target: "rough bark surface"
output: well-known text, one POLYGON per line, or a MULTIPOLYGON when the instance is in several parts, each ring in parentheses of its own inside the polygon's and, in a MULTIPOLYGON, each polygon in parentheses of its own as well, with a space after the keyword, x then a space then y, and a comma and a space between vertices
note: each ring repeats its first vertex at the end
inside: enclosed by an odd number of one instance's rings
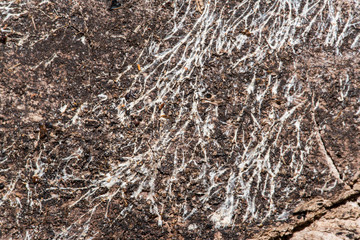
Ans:
POLYGON ((249 0, 245 1, 187 0, 162 1, 154 0, 133 1, 71 0, 0 1, 0 213, 0 239, 360 239, 359 179, 360 165, 360 4, 357 0, 282 1, 249 0))

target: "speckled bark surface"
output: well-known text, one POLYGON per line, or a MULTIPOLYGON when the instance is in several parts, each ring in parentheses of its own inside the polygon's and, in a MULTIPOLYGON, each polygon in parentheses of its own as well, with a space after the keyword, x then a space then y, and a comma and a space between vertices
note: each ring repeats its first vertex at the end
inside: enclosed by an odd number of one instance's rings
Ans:
POLYGON ((323 233, 355 240, 360 236, 355 230, 358 217, 355 206, 359 197, 357 185, 360 157, 360 24, 360 4, 356 1, 154 1, 124 1, 119 8, 109 11, 110 1, 0 1, 0 205, 0 239, 270 239, 283 238, 303 239, 323 233), (350 219, 341 236, 341 227, 333 232, 323 228, 325 221, 335 222, 350 219), (339 213, 350 214, 347 219, 339 213))

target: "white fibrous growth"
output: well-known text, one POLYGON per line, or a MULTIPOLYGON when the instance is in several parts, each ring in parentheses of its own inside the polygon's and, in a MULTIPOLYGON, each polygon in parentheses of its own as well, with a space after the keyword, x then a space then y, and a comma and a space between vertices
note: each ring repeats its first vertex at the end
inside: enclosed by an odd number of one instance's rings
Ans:
MULTIPOLYGON (((279 77, 270 73, 264 76, 257 75, 257 69, 269 55, 279 56, 284 48, 295 53, 295 48, 311 41, 316 41, 323 46, 332 47, 338 54, 346 36, 356 33, 357 37, 349 44, 357 49, 359 34, 351 27, 359 23, 359 3, 355 1, 241 1, 232 6, 231 10, 226 9, 230 1, 204 1, 204 8, 195 20, 190 21, 196 12, 195 1, 178 0, 171 3, 174 9, 173 17, 168 21, 174 26, 162 40, 150 40, 141 58, 142 73, 137 78, 142 94, 129 106, 140 114, 147 107, 154 108, 165 99, 176 99, 181 96, 180 108, 170 129, 163 129, 151 143, 151 148, 162 151, 162 156, 170 154, 174 160, 172 176, 167 180, 167 195, 173 196, 173 185, 185 171, 188 165, 194 162, 199 164, 194 171, 198 171, 198 178, 191 181, 200 183, 207 178, 203 199, 203 204, 223 189, 222 201, 208 218, 218 227, 231 226, 235 218, 239 218, 243 221, 265 220, 277 210, 273 200, 274 192, 280 192, 285 197, 296 189, 283 186, 278 180, 279 173, 283 168, 290 173, 291 179, 295 182, 302 172, 303 166, 310 149, 313 138, 312 134, 305 136, 302 131, 303 116, 295 112, 311 111, 311 102, 304 99, 307 86, 299 81, 299 77, 295 72, 287 77, 286 82, 279 87, 279 77), (211 86, 204 79, 206 64, 211 63, 215 55, 221 57, 232 56, 229 65, 220 68, 241 72, 250 72, 253 76, 242 93, 246 95, 241 103, 250 113, 253 123, 252 129, 240 128, 228 122, 224 123, 227 135, 233 139, 230 156, 236 160, 231 164, 210 162, 212 153, 207 150, 209 146, 221 147, 217 139, 212 138, 218 118, 218 104, 225 99, 204 100, 205 90, 211 86), (197 159, 189 153, 188 139, 183 135, 191 121, 194 125, 193 137, 197 140, 193 144, 203 150, 202 160, 197 159), (270 95, 273 99, 281 96, 285 101, 281 107, 284 111, 278 111, 279 106, 273 106, 265 111, 261 102, 270 95), (193 92, 186 97, 181 86, 188 80, 193 92), (210 103, 205 115, 200 116, 198 109, 203 102, 210 103), (214 182, 214 176, 219 177, 224 174, 228 177, 226 182, 214 182), (293 133, 286 142, 281 136, 286 130, 293 133), (264 78, 265 86, 258 86, 258 77, 264 78), (267 201, 266 206, 259 207, 260 198, 267 201), (144 108, 135 108, 140 102, 144 104, 144 108), (240 208, 242 212, 242 216, 236 216, 240 208), (153 101, 145 101, 150 95, 153 101), (350 6, 345 11, 341 6, 350 6), (290 162, 283 161, 286 155, 290 162), (251 137, 244 139, 247 134, 251 137)), ((144 159, 155 158, 153 168, 147 165, 143 171, 151 173, 166 159, 158 159, 150 148, 147 152, 134 158, 144 159)), ((340 79, 341 88, 340 101, 347 95, 350 85, 349 76, 340 79)), ((190 209, 185 203, 182 208, 189 214, 196 214, 200 209, 190 209)), ((154 183, 147 178, 138 180, 142 186, 154 183)), ((159 204, 153 197, 154 192, 150 192, 148 196, 155 205, 159 204)), ((278 71, 288 71, 282 67, 282 62, 279 58, 278 71)), ((214 76, 213 82, 230 80, 214 76)), ((239 112, 240 122, 244 110, 239 112)), ((297 65, 294 61, 292 65, 296 71, 297 65)), ((239 82, 246 81, 238 78, 239 82)), ((284 213, 279 218, 284 218, 284 213)))
MULTIPOLYGON (((285 200, 295 189, 295 184, 302 172, 316 134, 306 134, 302 131, 304 113, 313 111, 317 106, 306 98, 312 92, 296 72, 299 63, 290 58, 292 70, 284 69, 285 60, 280 56, 285 49, 292 54, 298 54, 295 49, 312 41, 332 49, 339 54, 347 36, 354 34, 355 38, 349 43, 352 49, 360 49, 360 33, 353 28, 360 24, 360 3, 356 0, 342 1, 322 0, 316 1, 280 0, 268 1, 264 0, 230 1, 204 0, 201 10, 194 0, 177 0, 164 2, 173 8, 173 14, 168 23, 172 27, 162 39, 151 37, 139 58, 140 73, 136 75, 128 91, 140 93, 130 103, 121 98, 118 106, 114 106, 118 117, 124 125, 129 120, 124 111, 130 111, 136 115, 153 112, 143 127, 143 133, 152 132, 150 140, 135 140, 128 143, 134 150, 131 156, 125 156, 122 163, 111 163, 110 170, 82 189, 84 193, 71 207, 84 200, 94 204, 92 208, 78 219, 89 219, 85 223, 75 222, 61 233, 57 233, 57 238, 74 237, 70 232, 75 228, 83 228, 83 236, 88 230, 91 218, 103 201, 111 202, 116 194, 128 199, 129 204, 123 207, 122 218, 132 211, 132 200, 145 199, 150 206, 151 213, 157 215, 158 224, 163 225, 164 204, 178 197, 176 192, 181 191, 186 195, 189 186, 198 186, 197 198, 201 204, 190 204, 190 199, 174 204, 174 208, 185 221, 205 210, 209 212, 208 219, 218 227, 230 227, 237 221, 245 222, 264 221, 273 215, 278 219, 285 220, 289 214, 286 209, 278 210, 274 199, 275 193, 281 196, 276 201, 285 200), (214 95, 206 98, 208 90, 221 81, 234 87, 226 89, 227 99, 214 95), (285 71, 289 74, 281 78, 273 72, 260 73, 258 68, 265 65, 268 58, 278 60, 276 72, 285 71), (214 65, 223 72, 232 71, 238 74, 238 78, 227 79, 227 75, 211 73, 212 79, 207 79, 208 64, 214 65), (234 105, 241 106, 236 116, 226 117, 227 111, 234 105), (176 102, 178 107, 170 116, 165 110, 169 102, 176 102), (169 176, 163 177, 159 170, 164 163, 170 166, 169 176), (124 189, 131 184, 135 186, 131 195, 124 196, 124 189), (280 181, 284 172, 289 174, 289 186, 283 185, 286 181, 280 181), (265 99, 282 99, 269 106, 264 104, 265 99), (228 151, 219 158, 213 157, 223 150, 225 143, 228 151), (227 139, 226 143, 216 137, 217 130, 227 139), (103 187, 111 190, 100 195, 96 192, 103 187), (161 182, 166 187, 159 190, 155 182, 161 182), (220 60, 226 58, 228 66, 222 65, 220 60), (250 73, 248 79, 242 78, 242 73, 250 73), (217 204, 213 207, 210 202, 216 199, 217 204), (164 109, 158 108, 165 101, 164 109), (219 116, 225 116, 226 122, 219 116), (165 196, 166 201, 158 196, 165 196), (159 126, 154 130, 155 123, 159 126), (225 105, 225 110, 220 108, 225 105)), ((82 153, 82 149, 78 149, 72 156, 62 159, 63 169, 59 181, 85 179, 81 172, 68 171, 82 153)), ((340 88, 339 101, 345 101, 351 88, 351 76, 345 74, 339 81, 340 88)), ((6 19, 15 16, 11 12, 12 2, 1 1, 0 8, 6 19)), ((79 124, 79 112, 88 107, 85 103, 74 116, 68 126, 79 124)), ((43 166, 38 160, 33 170, 39 175, 43 174, 43 166)), ((99 106, 108 98, 105 94, 100 94, 96 100, 99 106)), ((119 74, 119 79, 130 70, 131 66, 119 74)), ((65 111, 68 106, 64 105, 61 111, 65 111)), ((103 215, 107 218, 107 209, 103 215)), ((65 188, 60 190, 71 191, 65 188)))

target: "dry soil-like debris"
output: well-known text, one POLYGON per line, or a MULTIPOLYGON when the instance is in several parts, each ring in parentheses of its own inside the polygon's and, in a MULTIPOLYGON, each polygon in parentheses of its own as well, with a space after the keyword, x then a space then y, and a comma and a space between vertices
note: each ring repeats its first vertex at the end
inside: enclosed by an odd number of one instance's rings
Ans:
POLYGON ((321 232, 343 238, 360 238, 354 229, 358 221, 356 206, 360 145, 360 4, 357 0, 282 1, 252 0, 240 1, 230 0, 118 1, 13 0, 0 2, 0 213, 0 239, 187 239, 316 238, 321 232), (335 226, 347 220, 343 233, 335 227, 333 232, 325 226, 326 220, 335 226))

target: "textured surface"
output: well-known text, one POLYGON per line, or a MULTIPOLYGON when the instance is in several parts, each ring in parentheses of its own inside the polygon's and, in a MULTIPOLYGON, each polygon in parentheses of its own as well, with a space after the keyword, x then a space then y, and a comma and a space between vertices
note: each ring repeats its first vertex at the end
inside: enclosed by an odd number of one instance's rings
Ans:
POLYGON ((358 239, 360 235, 359 228, 360 230, 360 217, 359 198, 358 201, 350 201, 334 210, 329 211, 322 217, 316 221, 307 228, 301 231, 295 233, 292 238, 293 240, 318 239, 358 239))
MULTIPOLYGON (((343 238, 324 228, 323 222, 330 218, 342 218, 333 213, 337 209, 348 213, 348 207, 356 205, 360 146, 360 21, 358 1, 261 1, 257 0, 241 1, 158 1, 154 0, 124 1, 119 8, 109 11, 110 1, 0 1, 0 135, 1 139, 0 172, 0 220, 1 238, 24 239, 155 238, 241 239, 291 237, 298 239, 329 234, 343 238), (328 205, 312 205, 314 200, 325 201, 328 205)), ((358 224, 355 209, 346 229, 359 237, 350 227, 358 224)))

